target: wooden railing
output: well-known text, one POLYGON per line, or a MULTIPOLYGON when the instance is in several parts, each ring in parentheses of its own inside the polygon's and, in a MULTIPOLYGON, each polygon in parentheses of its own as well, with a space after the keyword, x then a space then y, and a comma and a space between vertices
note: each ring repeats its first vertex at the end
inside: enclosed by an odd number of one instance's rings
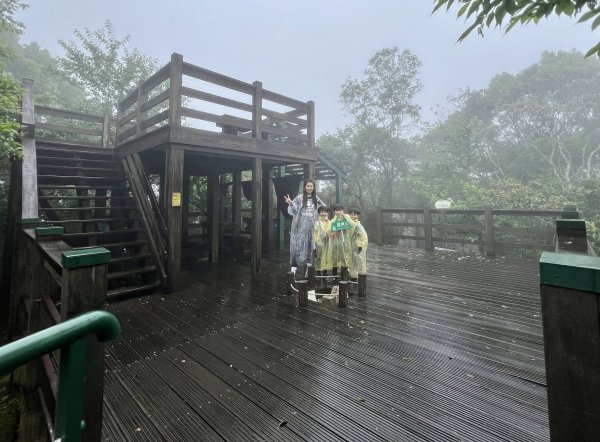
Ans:
POLYGON ((295 145, 300 144, 314 149, 314 103, 300 101, 263 88, 261 82, 248 83, 184 62, 181 55, 173 54, 170 62, 148 79, 119 103, 117 123, 117 145, 168 124, 173 127, 184 126, 204 130, 208 127, 231 135, 256 138, 295 145), (202 84, 202 90, 190 86, 193 82, 202 84), (220 94, 211 93, 215 89, 219 89, 220 94))
POLYGON ((381 209, 377 212, 376 239, 378 243, 397 243, 401 240, 407 240, 410 245, 432 250, 437 247, 457 249, 456 244, 463 250, 494 256, 497 252, 503 254, 519 250, 553 250, 554 222, 563 212, 552 210, 519 210, 487 209, 465 210, 459 209, 399 208, 397 209, 381 209))
POLYGON ((165 284, 167 276, 167 228, 157 200, 144 169, 139 154, 135 153, 121 159, 122 165, 127 175, 131 190, 134 196, 138 210, 142 218, 143 223, 153 254, 158 266, 161 279, 165 284))
POLYGON ((114 147, 114 135, 110 132, 114 129, 115 120, 111 119, 110 115, 98 116, 44 106, 35 105, 35 137, 36 141, 58 141, 66 143, 75 143, 81 146, 107 148, 114 147))
MULTIPOLYGON (((102 309, 106 298, 107 280, 107 267, 111 252, 101 247, 73 249, 60 239, 64 228, 51 226, 19 229, 16 241, 16 253, 13 262, 14 277, 12 281, 9 322, 10 340, 23 336, 28 336, 88 311, 102 309)), ((61 427, 49 413, 61 399, 59 393, 60 357, 55 353, 43 355, 40 360, 32 362, 20 369, 15 378, 23 394, 23 412, 20 427, 20 440, 42 440, 44 431, 38 423, 46 422, 50 435, 54 426, 61 427)), ((84 365, 86 381, 84 393, 83 418, 86 422, 83 436, 84 440, 101 440, 104 350, 101 342, 89 340, 84 365)), ((36 220, 23 220, 29 222, 35 224, 36 220)))

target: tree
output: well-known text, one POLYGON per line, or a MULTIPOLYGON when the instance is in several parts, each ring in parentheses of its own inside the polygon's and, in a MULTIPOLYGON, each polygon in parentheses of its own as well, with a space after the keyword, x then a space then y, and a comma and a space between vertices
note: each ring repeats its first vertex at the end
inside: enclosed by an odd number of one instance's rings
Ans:
POLYGON ((420 177, 436 182, 457 182, 457 177, 484 186, 492 179, 515 179, 521 182, 540 181, 560 192, 572 192, 585 180, 597 179, 600 166, 600 63, 597 59, 585 59, 577 52, 543 53, 540 61, 515 75, 501 74, 494 77, 486 90, 469 92, 460 99, 457 110, 429 131, 422 141, 423 146, 420 167, 420 177))
POLYGON ((24 24, 14 19, 14 14, 19 10, 27 9, 28 5, 24 4, 17 0, 0 0, 0 31, 7 31, 14 34, 21 34, 24 29, 24 24))
MULTIPOLYGON (((16 119, 20 109, 20 103, 22 90, 11 75, 5 72, 2 66, 8 53, 3 46, 0 53, 0 157, 6 158, 20 155, 21 149, 20 143, 17 141, 20 133, 20 126, 16 119)), ((0 0, 0 30, 6 31, 15 34, 22 32, 23 24, 13 19, 13 14, 19 9, 25 9, 25 5, 16 0, 0 0)))
POLYGON ((90 111, 98 113, 111 112, 116 113, 116 104, 136 87, 139 81, 150 76, 157 69, 157 61, 150 57, 143 55, 136 49, 130 50, 127 46, 131 38, 129 34, 121 39, 118 38, 111 22, 107 21, 102 29, 92 31, 87 28, 82 31, 75 31, 75 35, 80 42, 68 41, 59 41, 66 53, 64 57, 59 58, 59 65, 62 70, 74 84, 81 86, 85 91, 91 107, 90 111))
POLYGON ((344 107, 355 119, 355 123, 339 133, 338 158, 345 156, 351 169, 351 181, 357 192, 356 196, 364 209, 367 201, 383 205, 391 205, 395 185, 406 172, 412 153, 412 144, 411 139, 420 117, 420 107, 412 102, 422 87, 418 74, 421 63, 417 56, 407 50, 401 52, 397 47, 379 50, 369 61, 363 80, 348 79, 341 88, 340 99, 344 107), (365 192, 372 193, 367 189, 373 189, 375 194, 365 196, 365 192))
POLYGON ((0 34, 0 41, 5 47, 10 56, 4 62, 5 71, 11 73, 16 80, 20 80, 26 77, 34 80, 35 102, 37 104, 72 110, 85 111, 85 95, 82 89, 68 81, 64 73, 60 71, 57 60, 47 51, 34 42, 22 46, 17 35, 5 32, 0 34))
MULTIPOLYGON (((552 14, 579 17, 579 23, 594 19, 591 26, 593 30, 600 25, 600 8, 596 0, 457 0, 434 0, 433 14, 445 5, 448 11, 455 4, 460 6, 456 17, 460 17, 466 14, 466 19, 473 17, 471 22, 465 31, 459 36, 458 41, 462 41, 475 29, 482 36, 484 27, 501 26, 505 19, 509 20, 504 31, 509 32, 517 23, 526 24, 533 22, 537 24, 541 18, 546 18, 552 14)), ((595 54, 600 55, 600 42, 586 52, 586 57, 595 54)))

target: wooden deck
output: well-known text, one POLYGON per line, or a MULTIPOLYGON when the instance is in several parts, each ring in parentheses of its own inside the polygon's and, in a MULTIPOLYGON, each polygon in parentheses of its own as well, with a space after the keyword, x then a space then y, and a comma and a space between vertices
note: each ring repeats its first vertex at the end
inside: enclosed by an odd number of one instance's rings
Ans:
POLYGON ((368 298, 350 297, 347 309, 313 303, 303 310, 296 307, 297 300, 285 294, 286 255, 278 254, 263 262, 263 274, 251 282, 249 265, 235 262, 185 271, 182 278, 183 291, 168 295, 157 295, 111 304, 108 309, 120 318, 123 329, 122 337, 107 346, 104 439, 112 441, 134 440, 229 441, 281 440, 418 441, 536 441, 549 440, 537 262, 485 258, 442 252, 431 253, 370 245, 368 298))

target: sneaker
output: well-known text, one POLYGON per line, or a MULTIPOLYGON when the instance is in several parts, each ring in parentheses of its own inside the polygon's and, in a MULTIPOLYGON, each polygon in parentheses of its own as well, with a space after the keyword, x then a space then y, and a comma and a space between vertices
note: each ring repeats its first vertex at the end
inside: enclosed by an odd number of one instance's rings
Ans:
POLYGON ((297 267, 291 267, 291 272, 295 274, 297 270, 297 267))

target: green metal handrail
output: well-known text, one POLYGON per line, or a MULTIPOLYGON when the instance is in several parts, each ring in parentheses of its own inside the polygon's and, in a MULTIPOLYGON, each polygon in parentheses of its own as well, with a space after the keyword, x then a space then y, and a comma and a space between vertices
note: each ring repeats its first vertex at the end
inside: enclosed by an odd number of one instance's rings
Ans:
POLYGON ((56 409, 55 433, 57 438, 63 441, 80 441, 82 431, 86 424, 82 421, 83 389, 85 370, 86 336, 94 333, 99 341, 104 342, 114 339, 120 335, 121 328, 117 318, 108 312, 100 311, 92 311, 38 332, 6 345, 0 348, 0 375, 6 374, 20 366, 56 350, 61 349, 60 355, 59 388, 56 409))

